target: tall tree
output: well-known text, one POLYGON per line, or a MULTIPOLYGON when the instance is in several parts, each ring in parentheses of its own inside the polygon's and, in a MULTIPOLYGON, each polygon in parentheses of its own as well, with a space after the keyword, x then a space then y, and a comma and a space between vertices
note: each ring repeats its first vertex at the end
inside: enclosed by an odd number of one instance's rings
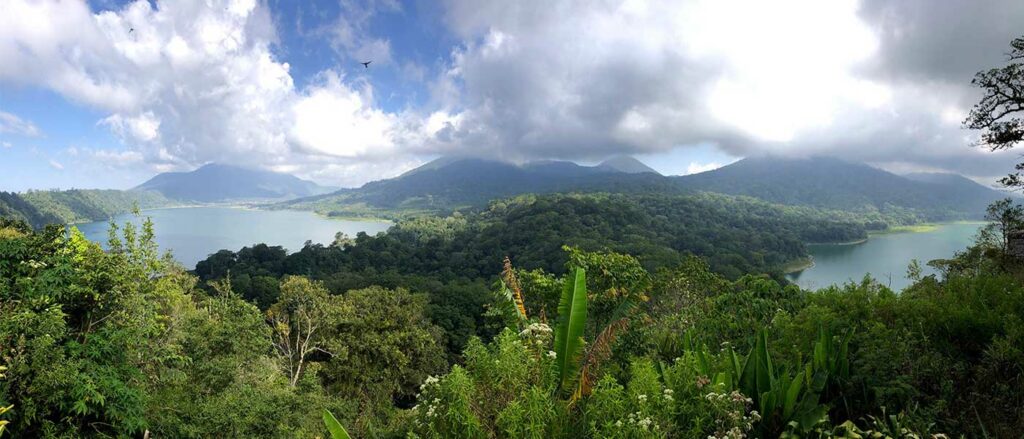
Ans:
MULTIPOLYGON (((982 98, 972 109, 964 122, 965 127, 984 131, 976 145, 987 148, 993 151, 1012 148, 1024 139, 1024 37, 1019 37, 1010 42, 1011 50, 1007 54, 1007 66, 978 72, 971 83, 982 89, 984 94, 982 98)), ((1024 162, 1016 164, 1014 172, 999 181, 1007 187, 1018 188, 1024 186, 1024 178, 1021 174, 1024 169, 1024 162)))
POLYGON ((987 210, 985 219, 990 222, 987 226, 982 229, 982 240, 987 241, 1000 250, 1003 255, 1009 251, 1011 235, 1022 228, 1024 225, 1024 206, 1014 203, 1012 199, 1007 198, 1002 200, 992 203, 987 210))
POLYGON ((333 355, 325 349, 325 329, 336 315, 338 308, 322 283, 297 276, 287 277, 282 283, 280 300, 267 311, 267 318, 273 330, 274 344, 284 360, 284 371, 288 375, 290 383, 293 387, 298 383, 309 357, 317 352, 333 355))

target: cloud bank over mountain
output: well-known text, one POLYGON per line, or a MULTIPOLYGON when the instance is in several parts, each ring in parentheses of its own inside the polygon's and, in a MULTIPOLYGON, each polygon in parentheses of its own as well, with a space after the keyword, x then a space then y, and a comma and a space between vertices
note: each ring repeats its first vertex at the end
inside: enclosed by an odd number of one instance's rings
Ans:
MULTIPOLYGON (((832 155, 904 171, 954 170, 984 180, 1009 171, 1016 155, 990 153, 968 147, 973 135, 959 125, 978 94, 969 85, 974 71, 999 65, 1008 42, 1022 31, 1013 26, 1024 21, 1024 3, 1013 1, 740 1, 495 1, 447 0, 437 18, 454 43, 436 53, 434 65, 414 65, 374 27, 376 15, 413 13, 399 2, 369 2, 361 7, 345 7, 316 23, 284 23, 274 5, 253 0, 136 2, 105 10, 77 2, 11 0, 3 4, 0 26, 0 86, 43 88, 102 115, 95 123, 116 136, 118 145, 93 146, 90 158, 128 167, 147 166, 154 171, 189 170, 210 161, 260 167, 347 186, 401 173, 436 155, 472 155, 521 161, 548 158, 593 161, 620 154, 648 154, 708 144, 734 157, 767 153, 798 156, 832 155), (280 37, 281 29, 311 28, 310 38, 329 38, 340 59, 379 56, 381 70, 413 71, 425 98, 393 102, 388 86, 375 81, 373 71, 362 72, 337 63, 296 78, 289 60, 302 52, 280 37)), ((5 130, 39 131, 32 122, 4 109, 5 130)))

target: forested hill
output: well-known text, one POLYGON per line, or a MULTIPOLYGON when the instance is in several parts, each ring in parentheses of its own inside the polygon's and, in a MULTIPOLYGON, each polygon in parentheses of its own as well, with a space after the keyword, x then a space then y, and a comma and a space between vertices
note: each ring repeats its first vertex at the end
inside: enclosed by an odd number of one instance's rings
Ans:
POLYGON ((913 179, 897 175, 863 164, 852 163, 832 158, 817 158, 795 159, 775 157, 745 158, 730 165, 711 171, 677 178, 681 185, 689 188, 721 193, 750 196, 781 204, 810 206, 851 211, 881 211, 892 217, 903 217, 909 221, 928 221, 973 218, 980 218, 989 203, 1006 195, 959 176, 946 175, 939 177, 913 179))
POLYGON ((171 172, 159 174, 135 188, 137 190, 148 190, 160 192, 166 197, 184 201, 208 203, 217 202, 255 200, 276 200, 310 196, 326 193, 336 189, 319 185, 311 181, 303 180, 291 175, 220 164, 209 164, 190 172, 171 172))
POLYGON ((0 217, 22 220, 37 228, 52 223, 64 224, 68 223, 106 220, 115 215, 130 211, 134 206, 143 209, 172 206, 179 203, 156 192, 146 191, 134 191, 83 189, 73 189, 62 191, 30 191, 23 193, 0 192, 0 217))
POLYGON ((816 209, 773 205, 756 199, 713 194, 661 195, 586 194, 582 195, 546 195, 528 195, 492 202, 485 211, 463 215, 458 212, 446 218, 427 216, 400 221, 387 233, 373 237, 360 234, 351 247, 330 249, 314 245, 286 258, 279 248, 277 257, 268 257, 268 252, 221 252, 198 264, 195 271, 205 280, 220 278, 230 270, 237 289, 246 294, 249 280, 240 276, 308 274, 334 277, 327 282, 348 288, 364 285, 357 279, 378 278, 377 274, 430 276, 443 280, 488 278, 500 267, 503 256, 512 257, 520 267, 561 273, 566 262, 563 244, 590 250, 608 249, 635 255, 650 269, 675 266, 689 254, 705 257, 714 270, 733 279, 745 273, 778 273, 784 264, 807 256, 804 242, 833 242, 854 240, 867 236, 862 226, 816 209))
POLYGON ((441 158, 395 178, 371 182, 357 189, 344 189, 331 194, 295 200, 279 204, 278 207, 308 209, 336 215, 354 215, 387 211, 413 211, 446 212, 459 207, 484 206, 490 201, 520 194, 565 192, 678 193, 681 189, 671 181, 654 172, 638 172, 642 163, 619 160, 592 167, 582 166, 567 161, 549 161, 529 163, 521 166, 505 162, 468 158, 459 159, 441 158), (627 166, 628 173, 619 169, 627 166))

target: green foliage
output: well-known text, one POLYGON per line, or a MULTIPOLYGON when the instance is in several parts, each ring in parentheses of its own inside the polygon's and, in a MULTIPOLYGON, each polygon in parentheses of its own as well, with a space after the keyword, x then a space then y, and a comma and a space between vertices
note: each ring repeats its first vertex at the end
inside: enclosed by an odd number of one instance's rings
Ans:
MULTIPOLYGON (((1024 37, 1019 37, 1010 42, 1011 50, 1006 54, 1007 65, 978 72, 971 83, 983 90, 983 96, 971 110, 964 122, 965 127, 982 131, 978 144, 994 151, 1012 148, 1024 140, 1024 120, 1021 116, 1024 99, 1019 92, 1024 84, 1024 37)), ((1000 183, 1010 187, 1019 187, 1024 185, 1024 178, 1020 175, 1024 168, 1024 164, 1018 163, 1015 167, 1016 171, 1003 178, 1000 183)))
POLYGON ((133 208, 145 209, 171 206, 178 203, 156 192, 146 191, 95 190, 71 189, 73 190, 28 191, 20 194, 0 192, 0 216, 24 220, 36 228, 40 228, 48 224, 61 224, 108 220, 114 215, 131 212, 133 208))
POLYGON ((333 415, 329 410, 324 409, 322 415, 324 423, 331 435, 332 439, 351 439, 348 433, 337 419, 333 415))
POLYGON ((578 368, 578 360, 583 348, 583 342, 582 338, 587 318, 587 298, 585 269, 577 268, 570 279, 564 282, 563 290, 558 309, 559 322, 555 330, 554 350, 556 354, 556 367, 558 379, 558 389, 564 389, 568 385, 567 381, 574 377, 578 368))
MULTIPOLYGON (((35 232, 23 222, 0 220, 0 360, 7 369, 0 383, 0 402, 5 428, 19 437, 102 436, 217 437, 310 437, 333 431, 332 412, 358 437, 606 437, 629 438, 844 437, 917 437, 939 431, 974 437, 1013 437, 1024 429, 1024 315, 1024 279, 985 241, 942 263, 943 276, 923 276, 899 295, 871 280, 810 292, 763 275, 726 276, 700 257, 679 255, 650 275, 644 257, 615 252, 615 246, 567 246, 556 268, 514 269, 508 262, 497 298, 490 294, 500 263, 485 277, 457 264, 484 255, 470 249, 548 248, 509 239, 496 217, 527 230, 534 219, 518 216, 595 206, 588 197, 541 198, 496 207, 510 212, 480 214, 439 233, 395 227, 393 236, 357 236, 353 245, 310 246, 290 256, 280 248, 261 246, 215 254, 196 269, 206 284, 158 254, 151 223, 115 229, 106 252, 74 230, 53 226, 35 232), (504 326, 488 327, 483 305, 518 302, 509 291, 518 283, 523 303, 504 326), (491 240, 480 245, 454 242, 470 239, 491 240), (255 278, 267 286, 255 295, 255 278), (447 269, 427 275, 427 267, 447 269), (452 258, 442 264, 428 258, 452 258)), ((598 224, 593 234, 610 233, 597 217, 624 213, 595 210, 571 225, 598 224)), ((536 261, 530 254, 514 253, 519 260, 536 261)))
POLYGON ((443 350, 442 331, 426 317, 427 298, 401 289, 391 290, 378 287, 349 291, 342 298, 342 312, 327 328, 325 350, 332 353, 319 373, 323 387, 333 394, 350 395, 359 405, 360 421, 348 424, 360 436, 373 429, 384 427, 390 421, 393 404, 406 408, 414 404, 418 386, 427 376, 441 372, 446 365, 443 350))

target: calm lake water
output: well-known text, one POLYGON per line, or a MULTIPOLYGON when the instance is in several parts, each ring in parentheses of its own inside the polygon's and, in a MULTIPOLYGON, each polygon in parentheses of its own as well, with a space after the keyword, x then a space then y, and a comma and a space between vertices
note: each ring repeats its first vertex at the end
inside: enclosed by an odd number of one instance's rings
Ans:
MULTIPOLYGON (((305 211, 275 211, 222 207, 191 207, 148 210, 143 212, 143 216, 152 218, 157 242, 162 250, 171 250, 174 257, 188 269, 192 269, 198 261, 221 249, 237 250, 258 243, 282 246, 290 251, 298 251, 308 239, 316 243, 328 244, 333 241, 335 233, 341 231, 353 237, 360 231, 373 235, 386 230, 392 223, 375 221, 355 221, 330 219, 305 211)), ((77 224, 79 229, 90 239, 105 244, 107 240, 108 222, 77 224)), ((139 226, 142 220, 126 213, 113 219, 121 225, 129 221, 139 226)))
POLYGON ((936 229, 925 232, 913 232, 873 235, 865 243, 850 245, 810 245, 809 250, 815 264, 812 268, 789 275, 789 279, 804 288, 815 289, 851 281, 860 281, 865 274, 870 274, 881 283, 899 291, 911 283, 905 276, 907 267, 913 258, 920 262, 925 275, 936 272, 925 265, 929 260, 952 257, 955 252, 965 249, 972 241, 982 224, 972 223, 941 224, 936 229))

